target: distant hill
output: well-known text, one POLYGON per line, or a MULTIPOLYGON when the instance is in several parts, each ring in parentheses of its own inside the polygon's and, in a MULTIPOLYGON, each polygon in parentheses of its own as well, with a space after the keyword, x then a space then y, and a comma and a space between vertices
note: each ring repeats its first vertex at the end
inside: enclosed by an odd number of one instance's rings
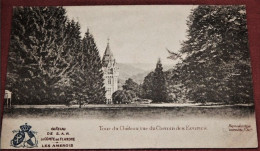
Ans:
MULTIPOLYGON (((147 74, 155 69, 155 64, 143 63, 118 63, 119 71, 119 87, 123 85, 128 78, 132 78, 133 80, 139 84, 143 82, 144 79, 147 74)), ((174 67, 172 66, 174 65, 163 65, 164 71, 166 71, 174 67)))
POLYGON ((134 75, 136 75, 140 73, 143 73, 145 70, 138 68, 130 64, 118 63, 119 71, 119 78, 122 80, 126 80, 134 75))
MULTIPOLYGON (((145 71, 153 71, 155 69, 156 65, 157 64, 149 63, 128 63, 128 65, 141 69, 145 71)), ((165 72, 166 71, 172 68, 173 68, 173 64, 163 64, 163 68, 165 72)), ((124 64, 123 62, 122 64, 124 64)))
POLYGON ((134 75, 129 78, 131 78, 136 82, 139 84, 143 83, 144 78, 149 74, 152 70, 151 71, 147 71, 134 75))

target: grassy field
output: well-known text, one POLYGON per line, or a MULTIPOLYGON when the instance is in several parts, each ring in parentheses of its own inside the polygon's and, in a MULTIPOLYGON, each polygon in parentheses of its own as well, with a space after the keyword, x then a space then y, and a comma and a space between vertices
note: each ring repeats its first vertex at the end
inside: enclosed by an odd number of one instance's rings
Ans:
POLYGON ((4 110, 4 117, 11 118, 17 118, 21 117, 30 118, 46 117, 53 118, 79 118, 102 119, 159 119, 161 118, 166 119, 187 118, 199 117, 201 118, 205 117, 216 118, 245 118, 250 117, 254 115, 254 106, 226 106, 218 107, 202 106, 204 107, 198 106, 183 106, 179 107, 173 106, 167 107, 163 106, 163 107, 158 106, 150 107, 145 107, 111 106, 101 106, 80 108, 72 107, 63 107, 53 107, 45 108, 41 107, 11 108, 4 110))

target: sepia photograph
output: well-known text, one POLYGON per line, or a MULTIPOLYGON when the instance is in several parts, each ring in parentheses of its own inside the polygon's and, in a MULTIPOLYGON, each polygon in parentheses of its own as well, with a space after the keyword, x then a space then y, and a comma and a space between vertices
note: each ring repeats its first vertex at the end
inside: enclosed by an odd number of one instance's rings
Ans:
POLYGON ((13 7, 5 89, 2 128, 1 148, 8 149, 25 149, 29 148, 38 149, 104 149, 159 148, 254 148, 258 147, 251 64, 248 36, 246 9, 245 5, 124 5, 112 6, 41 6, 29 7, 21 6, 13 7))

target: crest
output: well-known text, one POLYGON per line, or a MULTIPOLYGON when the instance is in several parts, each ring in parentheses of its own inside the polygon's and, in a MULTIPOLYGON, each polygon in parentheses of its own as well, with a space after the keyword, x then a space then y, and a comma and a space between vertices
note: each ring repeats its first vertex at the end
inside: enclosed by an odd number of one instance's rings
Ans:
POLYGON ((27 124, 26 122, 25 125, 21 125, 19 130, 13 130, 12 132, 16 134, 14 136, 10 143, 11 145, 12 146, 18 148, 22 147, 25 148, 30 148, 37 147, 38 141, 36 138, 37 132, 31 130, 32 126, 28 125, 27 124))

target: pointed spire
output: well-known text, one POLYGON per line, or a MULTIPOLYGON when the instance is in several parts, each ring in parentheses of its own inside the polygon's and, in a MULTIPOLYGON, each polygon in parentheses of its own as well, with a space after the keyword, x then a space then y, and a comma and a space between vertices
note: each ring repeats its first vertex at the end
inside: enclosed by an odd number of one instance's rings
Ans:
POLYGON ((110 40, 108 37, 107 41, 108 39, 107 44, 107 46, 105 51, 104 54, 102 61, 103 66, 107 66, 110 62, 111 63, 113 64, 115 61, 115 59, 114 59, 112 51, 110 50, 109 41, 110 40))

